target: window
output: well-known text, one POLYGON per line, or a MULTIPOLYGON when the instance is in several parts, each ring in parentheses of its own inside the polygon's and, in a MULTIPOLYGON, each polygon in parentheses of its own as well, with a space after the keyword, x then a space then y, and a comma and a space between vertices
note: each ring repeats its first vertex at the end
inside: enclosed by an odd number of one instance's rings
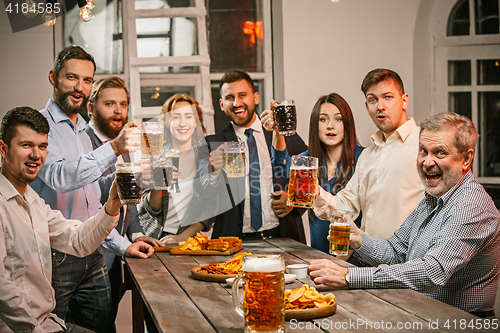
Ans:
POLYGON ((435 67, 436 85, 434 101, 436 112, 446 110, 467 116, 474 122, 480 135, 473 166, 473 171, 475 175, 494 199, 498 207, 500 202, 500 45, 499 22, 499 0, 460 0, 454 2, 449 9, 445 38, 436 37, 435 67))
POLYGON ((265 0, 118 0, 96 1, 96 6, 93 10, 93 25, 87 25, 79 19, 79 10, 76 0, 65 1, 66 11, 62 25, 56 25, 56 52, 69 45, 79 45, 93 55, 97 63, 96 79, 111 75, 117 75, 125 81, 131 93, 131 112, 133 117, 146 118, 158 115, 162 105, 169 97, 178 92, 185 92, 193 96, 203 109, 207 130, 214 134, 214 105, 221 124, 227 125, 227 119, 219 110, 218 89, 213 89, 224 72, 232 68, 238 68, 249 72, 256 81, 261 97, 270 99, 272 90, 270 20, 270 4, 265 0), (216 97, 212 99, 212 91, 216 91, 216 97))

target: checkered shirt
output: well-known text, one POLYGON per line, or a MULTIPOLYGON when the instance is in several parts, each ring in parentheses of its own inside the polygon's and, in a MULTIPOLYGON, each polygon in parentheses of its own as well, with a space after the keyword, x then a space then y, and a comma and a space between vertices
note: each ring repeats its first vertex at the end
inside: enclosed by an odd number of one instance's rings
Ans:
POLYGON ((457 184, 438 200, 427 194, 392 237, 385 239, 376 239, 365 234, 364 242, 357 252, 365 262, 377 267, 349 268, 350 288, 410 288, 468 312, 475 311, 488 311, 493 309, 497 290, 500 264, 500 215, 491 198, 469 170, 457 184))

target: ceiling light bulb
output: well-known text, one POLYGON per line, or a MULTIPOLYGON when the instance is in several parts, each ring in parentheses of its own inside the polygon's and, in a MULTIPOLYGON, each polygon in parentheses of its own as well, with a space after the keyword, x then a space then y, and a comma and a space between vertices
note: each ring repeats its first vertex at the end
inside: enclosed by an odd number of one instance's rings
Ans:
POLYGON ((337 3, 341 0, 331 0, 332 2, 337 3))
POLYGON ((28 4, 26 13, 23 12, 23 15, 28 18, 32 18, 36 16, 38 14, 37 3, 33 0, 26 0, 25 2, 28 4))
POLYGON ((45 12, 42 16, 42 20, 43 24, 47 27, 51 27, 52 26, 56 23, 56 16, 54 12, 49 13, 45 12))
POLYGON ((87 2, 86 7, 90 10, 92 10, 95 6, 95 1, 93 0, 87 0, 87 2))
POLYGON ((92 18, 92 14, 90 10, 85 6, 80 8, 80 17, 82 21, 87 22, 91 20, 92 18))

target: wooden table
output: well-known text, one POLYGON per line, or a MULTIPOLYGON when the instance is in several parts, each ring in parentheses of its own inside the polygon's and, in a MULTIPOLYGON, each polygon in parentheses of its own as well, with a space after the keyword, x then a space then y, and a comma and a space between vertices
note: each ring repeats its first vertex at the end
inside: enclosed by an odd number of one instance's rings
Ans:
MULTIPOLYGON (((167 252, 160 252, 147 259, 126 258, 125 278, 132 290, 134 332, 144 332, 143 304, 148 308, 160 332, 243 332, 243 319, 234 311, 231 290, 227 284, 221 283, 198 281, 191 277, 191 269, 196 266, 208 264, 210 262, 225 262, 233 256, 205 256, 171 255, 167 252)), ((332 316, 311 321, 286 321, 286 332, 458 332, 495 332, 499 329, 479 330, 479 324, 485 325, 484 320, 451 306, 407 289, 334 290, 325 286, 316 286, 320 292, 333 290, 338 305, 336 313, 332 316), (474 329, 469 326, 473 322, 474 329)), ((286 265, 296 263, 306 263, 312 259, 327 258, 335 261, 344 266, 348 264, 322 252, 290 239, 246 240, 243 251, 255 254, 282 254, 286 265)), ((315 285, 308 277, 286 285, 286 289, 293 289, 299 287, 304 283, 315 285)))

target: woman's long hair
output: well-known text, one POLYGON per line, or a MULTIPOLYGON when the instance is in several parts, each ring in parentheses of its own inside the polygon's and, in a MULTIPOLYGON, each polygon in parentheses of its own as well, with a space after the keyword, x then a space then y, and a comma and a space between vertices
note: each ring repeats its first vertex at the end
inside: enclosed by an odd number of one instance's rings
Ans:
MULTIPOLYGON (((177 102, 183 101, 187 102, 192 105, 194 105, 197 113, 196 118, 197 127, 194 132, 192 138, 192 146, 199 146, 203 137, 206 135, 206 130, 203 121, 203 114, 201 109, 198 103, 194 98, 189 95, 185 93, 177 93, 171 97, 166 101, 162 107, 160 115, 166 114, 166 124, 169 124, 169 112, 173 110, 177 102)), ((169 130, 166 130, 165 135, 166 142, 171 142, 171 135, 169 130)))
POLYGON ((344 128, 344 137, 342 143, 343 147, 340 162, 340 168, 336 171, 337 178, 331 191, 334 194, 343 189, 353 174, 355 165, 354 156, 355 143, 359 144, 356 134, 354 121, 351 109, 347 102, 337 93, 331 93, 331 94, 320 97, 312 109, 310 120, 309 137, 309 156, 317 157, 319 161, 318 177, 320 181, 320 185, 323 186, 322 181, 325 171, 322 165, 328 157, 326 148, 324 143, 320 141, 318 127, 319 129, 320 108, 325 103, 330 103, 336 106, 340 111, 344 128))

